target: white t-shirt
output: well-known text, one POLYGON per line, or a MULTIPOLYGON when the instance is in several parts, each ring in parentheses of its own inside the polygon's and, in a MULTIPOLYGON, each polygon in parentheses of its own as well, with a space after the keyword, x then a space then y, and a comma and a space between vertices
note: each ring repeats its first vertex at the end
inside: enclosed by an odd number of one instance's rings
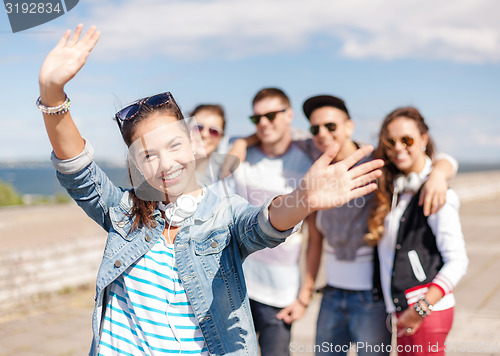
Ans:
MULTIPOLYGON (((281 308, 290 304, 296 299, 300 286, 299 259, 302 241, 301 233, 296 233, 288 238, 286 242, 272 249, 266 248, 250 255, 245 261, 243 266, 249 298, 268 305, 281 308)), ((292 143, 285 154, 275 157, 269 157, 258 147, 248 148, 246 161, 241 164, 234 174, 235 185, 237 194, 245 198, 253 205, 260 206, 276 195, 289 193, 299 184, 300 180, 311 166, 312 161, 299 147, 292 143)))

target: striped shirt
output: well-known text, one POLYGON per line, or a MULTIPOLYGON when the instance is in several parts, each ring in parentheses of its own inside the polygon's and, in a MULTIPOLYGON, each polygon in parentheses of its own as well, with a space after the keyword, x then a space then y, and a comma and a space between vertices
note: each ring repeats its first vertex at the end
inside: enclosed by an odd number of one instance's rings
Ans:
POLYGON ((208 356, 208 350, 198 323, 179 277, 175 262, 175 257, 173 245, 167 245, 161 237, 153 248, 131 266, 117 279, 111 284, 110 293, 101 331, 99 355, 194 355, 208 356))

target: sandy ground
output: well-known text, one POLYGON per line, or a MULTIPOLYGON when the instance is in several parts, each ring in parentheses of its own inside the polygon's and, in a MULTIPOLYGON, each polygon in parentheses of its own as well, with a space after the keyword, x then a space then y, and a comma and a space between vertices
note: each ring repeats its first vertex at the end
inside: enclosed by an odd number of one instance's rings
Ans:
POLYGON ((95 223, 89 218, 85 214, 75 203, 68 203, 59 205, 46 205, 19 207, 0 208, 0 252, 13 249, 34 248, 38 246, 45 246, 62 241, 68 241, 75 238, 99 235, 106 239, 106 233, 95 223))

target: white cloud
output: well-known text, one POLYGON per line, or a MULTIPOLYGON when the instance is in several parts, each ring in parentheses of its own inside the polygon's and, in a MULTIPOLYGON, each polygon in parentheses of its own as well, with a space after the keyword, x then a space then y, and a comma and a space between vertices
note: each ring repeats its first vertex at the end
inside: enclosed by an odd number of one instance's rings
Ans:
MULTIPOLYGON (((0 66, 4 66, 7 67, 12 64, 18 63, 22 61, 26 61, 26 57, 21 55, 6 55, 8 56, 4 56, 0 57, 0 66)), ((1 45, 1 40, 0 43, 1 45)))
MULTIPOLYGON (((450 0, 437 2, 429 0, 348 0, 333 1, 329 0, 215 0, 211 1, 149 0, 138 1, 126 0, 118 3, 96 2, 89 3, 89 13, 86 24, 95 23, 103 33, 97 56, 103 59, 113 60, 119 57, 144 58, 163 56, 182 58, 212 57, 233 58, 306 50, 318 40, 332 48, 332 52, 351 58, 379 58, 388 60, 402 58, 444 59, 452 61, 480 63, 500 61, 500 23, 496 16, 500 11, 500 2, 492 0, 450 0)), ((69 12, 67 20, 75 20, 69 12)))
POLYGON ((478 145, 484 147, 496 148, 500 148, 500 135, 495 133, 478 132, 474 132, 472 136, 474 142, 478 145))

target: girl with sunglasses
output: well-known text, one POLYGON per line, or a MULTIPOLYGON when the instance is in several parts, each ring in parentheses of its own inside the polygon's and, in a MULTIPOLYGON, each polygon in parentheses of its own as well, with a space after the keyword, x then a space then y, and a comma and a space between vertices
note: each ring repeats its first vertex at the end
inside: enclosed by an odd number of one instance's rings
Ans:
POLYGON ((241 264, 247 255, 262 248, 276 246, 297 229, 302 219, 314 211, 341 205, 352 199, 376 190, 376 184, 370 182, 380 176, 381 160, 350 168, 372 149, 363 148, 336 165, 329 165, 335 152, 329 152, 322 156, 304 177, 301 185, 289 194, 273 198, 264 207, 253 207, 237 196, 220 197, 201 187, 195 178, 196 163, 188 128, 172 95, 167 92, 142 99, 118 112, 115 116, 122 136, 129 149, 130 176, 134 190, 125 190, 115 186, 93 160, 92 145, 82 138, 69 112, 70 101, 64 91, 65 85, 80 71, 101 34, 92 26, 80 40, 83 25, 78 25, 73 35, 68 30, 45 60, 39 74, 40 95, 37 104, 42 113, 53 151, 52 158, 60 182, 86 213, 109 233, 96 284, 96 303, 92 321, 93 339, 90 354, 152 355, 185 353, 193 355, 256 355, 258 351, 241 264))
POLYGON ((190 113, 191 119, 189 125, 195 142, 196 166, 197 181, 203 186, 208 186, 215 194, 224 195, 234 192, 234 185, 232 180, 228 179, 221 180, 221 168, 224 163, 227 165, 228 174, 233 172, 237 167, 237 161, 236 157, 225 154, 227 150, 227 142, 223 141, 226 123, 224 110, 221 105, 213 104, 203 104, 198 106, 190 113))
POLYGON ((190 125, 194 131, 198 132, 200 136, 205 154, 208 157, 217 150, 222 138, 223 138, 226 124, 225 116, 223 107, 221 105, 211 104, 203 104, 197 106, 191 113, 192 121, 190 125))
POLYGON ((448 190, 445 204, 438 212, 426 217, 422 208, 418 204, 418 193, 432 168, 432 158, 434 154, 434 145, 428 133, 428 127, 419 111, 412 107, 403 107, 393 111, 384 119, 379 136, 379 145, 373 155, 386 161, 369 219, 370 234, 367 236, 371 242, 378 242, 376 254, 380 263, 375 265, 376 269, 380 268, 380 280, 374 283, 381 285, 388 313, 393 313, 393 331, 397 333, 398 349, 399 355, 444 355, 445 339, 451 328, 453 317, 454 299, 453 290, 466 271, 468 263, 458 212, 459 204, 458 197, 452 190, 448 190))

